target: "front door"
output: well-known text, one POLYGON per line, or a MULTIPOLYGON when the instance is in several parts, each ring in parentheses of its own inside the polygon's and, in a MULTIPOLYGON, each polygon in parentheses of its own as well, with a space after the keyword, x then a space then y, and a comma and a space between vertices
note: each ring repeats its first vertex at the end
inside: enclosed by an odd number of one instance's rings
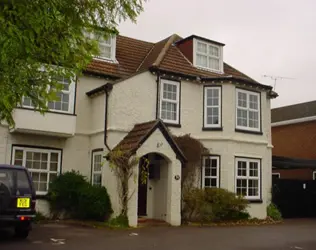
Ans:
POLYGON ((140 176, 141 175, 141 171, 145 171, 142 168, 143 164, 143 160, 141 159, 139 163, 139 170, 138 187, 138 216, 146 216, 147 214, 147 180, 146 183, 143 183, 140 176))

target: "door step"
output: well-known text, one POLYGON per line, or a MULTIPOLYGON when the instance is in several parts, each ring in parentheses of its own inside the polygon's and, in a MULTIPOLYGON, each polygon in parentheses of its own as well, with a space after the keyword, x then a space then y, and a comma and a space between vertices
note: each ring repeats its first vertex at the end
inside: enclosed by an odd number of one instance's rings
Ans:
POLYGON ((150 218, 143 217, 139 217, 138 220, 138 226, 144 227, 149 226, 170 226, 170 224, 163 220, 154 219, 150 218))

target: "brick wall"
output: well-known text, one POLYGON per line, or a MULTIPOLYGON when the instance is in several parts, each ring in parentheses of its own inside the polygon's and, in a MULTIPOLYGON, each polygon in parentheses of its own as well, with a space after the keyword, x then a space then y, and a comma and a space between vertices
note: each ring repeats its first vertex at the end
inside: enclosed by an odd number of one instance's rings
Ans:
POLYGON ((315 170, 309 169, 273 169, 272 172, 275 173, 280 173, 280 178, 283 179, 288 179, 305 180, 313 180, 313 171, 315 170))
POLYGON ((284 126, 272 127, 272 143, 274 147, 273 150, 273 155, 278 156, 283 156, 292 158, 311 159, 316 159, 316 121, 301 123, 288 125, 284 126))

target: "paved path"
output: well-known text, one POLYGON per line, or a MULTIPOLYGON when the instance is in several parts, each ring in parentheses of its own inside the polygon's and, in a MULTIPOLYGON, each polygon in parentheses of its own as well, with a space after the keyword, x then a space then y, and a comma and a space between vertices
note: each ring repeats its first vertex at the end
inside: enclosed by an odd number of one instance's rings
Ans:
POLYGON ((183 227, 179 228, 165 227, 146 228, 131 230, 102 230, 81 228, 63 225, 46 225, 36 226, 28 239, 22 241, 18 241, 11 236, 1 232, 0 235, 0 250, 50 250, 54 249, 81 250, 86 250, 90 249, 97 250, 137 250, 148 250, 152 249, 173 250, 177 249, 186 250, 204 250, 208 249, 217 250, 266 250, 270 249, 277 250, 293 249, 316 250, 316 220, 293 220, 287 221, 282 225, 262 226, 226 227, 200 228, 194 227, 183 227))

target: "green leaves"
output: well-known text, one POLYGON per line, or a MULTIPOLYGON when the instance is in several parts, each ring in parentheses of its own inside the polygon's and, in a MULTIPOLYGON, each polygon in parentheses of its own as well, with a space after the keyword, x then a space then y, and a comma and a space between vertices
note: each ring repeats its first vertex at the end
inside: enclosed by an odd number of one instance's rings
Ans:
POLYGON ((56 81, 51 81, 52 76, 63 76, 74 80, 92 60, 92 55, 98 54, 98 48, 96 43, 84 38, 83 30, 98 29, 106 37, 110 34, 117 34, 117 25, 120 20, 131 19, 133 22, 143 9, 142 0, 23 0, 13 1, 1 1, 0 8, 0 46, 1 50, 0 57, 0 123, 5 122, 13 126, 12 110, 21 104, 23 96, 30 97, 38 110, 44 113, 48 101, 54 99, 54 94, 46 92, 47 86, 51 86, 58 90, 56 81), (46 71, 38 70, 45 64, 46 71), (29 79, 38 79, 30 85, 29 79))

